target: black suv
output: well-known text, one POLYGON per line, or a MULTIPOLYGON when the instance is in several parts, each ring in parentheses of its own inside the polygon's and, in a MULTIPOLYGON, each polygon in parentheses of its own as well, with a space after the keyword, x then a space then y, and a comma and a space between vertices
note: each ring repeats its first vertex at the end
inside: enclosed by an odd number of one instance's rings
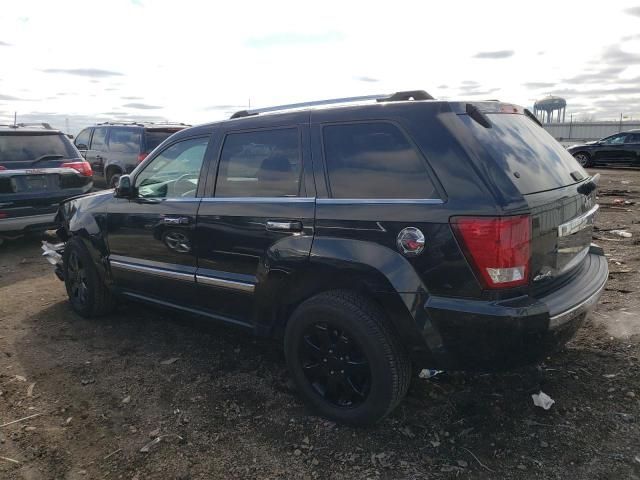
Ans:
POLYGON ((31 232, 36 232, 55 226, 54 219, 60 202, 71 197, 88 192, 92 187, 92 172, 90 166, 83 159, 66 135, 47 124, 32 124, 0 125, 0 242, 31 232))
POLYGON ((609 136, 597 141, 571 146, 567 149, 583 167, 589 167, 599 165, 626 166, 640 166, 640 130, 631 130, 626 132, 622 132, 609 136))
POLYGON ((62 261, 56 270, 65 283, 73 309, 85 317, 110 311, 116 295, 208 317, 283 340, 288 367, 303 397, 326 417, 359 425, 381 419, 400 402, 408 388, 413 367, 482 370, 506 369, 538 361, 570 339, 603 289, 609 270, 601 249, 591 244, 597 177, 589 177, 568 152, 540 127, 532 113, 506 103, 437 101, 421 90, 377 98, 344 99, 235 113, 232 119, 183 130, 159 146, 130 176, 122 176, 115 192, 96 193, 64 203, 59 212, 62 261))
POLYGON ((82 130, 75 139, 74 144, 91 165, 96 183, 114 188, 121 174, 130 173, 157 146, 174 133, 189 126, 183 123, 151 123, 131 122, 127 123, 105 122, 82 130))

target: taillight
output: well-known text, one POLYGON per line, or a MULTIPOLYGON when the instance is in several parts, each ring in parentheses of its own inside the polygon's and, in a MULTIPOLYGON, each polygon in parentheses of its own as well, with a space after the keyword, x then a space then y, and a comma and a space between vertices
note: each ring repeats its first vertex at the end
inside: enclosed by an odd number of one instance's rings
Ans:
POLYGON ((511 217, 454 217, 451 222, 454 230, 465 251, 466 256, 475 269, 484 287, 490 289, 512 287, 527 284, 529 271, 531 234, 531 221, 529 216, 513 216, 511 217))
POLYGON ((93 175, 91 166, 88 162, 84 161, 77 161, 73 162, 66 162, 59 166, 62 168, 71 168, 77 171, 82 175, 88 177, 93 175))
POLYGON ((140 163, 145 160, 145 159, 148 155, 148 153, 140 153, 137 158, 137 162, 140 163))

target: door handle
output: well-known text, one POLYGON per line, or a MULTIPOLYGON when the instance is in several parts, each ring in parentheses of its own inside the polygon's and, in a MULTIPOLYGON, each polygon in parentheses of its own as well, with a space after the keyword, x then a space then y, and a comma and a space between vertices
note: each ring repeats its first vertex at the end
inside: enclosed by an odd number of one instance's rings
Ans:
POLYGON ((185 225, 190 223, 190 218, 188 217, 164 217, 163 219, 163 223, 167 225, 185 225))
POLYGON ((266 229, 273 231, 285 231, 298 232, 302 231, 303 227, 302 223, 299 221, 270 221, 272 220, 266 222, 266 229))

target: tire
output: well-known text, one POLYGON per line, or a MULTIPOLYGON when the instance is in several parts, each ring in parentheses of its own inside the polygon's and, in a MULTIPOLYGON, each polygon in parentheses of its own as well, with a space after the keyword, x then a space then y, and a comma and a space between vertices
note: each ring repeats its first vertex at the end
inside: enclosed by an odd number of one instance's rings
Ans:
POLYGON ((87 318, 100 316, 110 312, 115 308, 115 303, 109 290, 103 282, 98 273, 94 263, 86 247, 79 238, 73 237, 66 243, 63 258, 63 271, 66 290, 73 310, 80 315, 87 318))
POLYGON ((107 179, 107 184, 108 188, 116 188, 119 180, 122 174, 119 171, 115 171, 109 175, 107 179))
POLYGON ((339 422, 361 426, 373 424, 388 415, 405 396, 411 380, 411 363, 397 337, 389 327, 386 317, 379 307, 365 297, 348 291, 336 290, 321 293, 307 300, 297 307, 286 325, 284 345, 288 368, 301 394, 308 403, 323 416, 339 422))
POLYGON ((591 158, 589 154, 584 152, 577 152, 574 156, 574 157, 583 168, 586 168, 591 166, 591 158))

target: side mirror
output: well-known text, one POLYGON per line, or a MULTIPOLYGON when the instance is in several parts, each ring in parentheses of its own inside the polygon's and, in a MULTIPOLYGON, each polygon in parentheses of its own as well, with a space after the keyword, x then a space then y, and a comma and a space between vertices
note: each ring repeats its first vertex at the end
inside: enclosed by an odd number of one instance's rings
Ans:
POLYGON ((134 195, 134 189, 132 185, 130 175, 122 175, 119 179, 118 184, 115 189, 114 196, 118 198, 132 198, 134 195))
POLYGON ((88 150, 88 146, 85 144, 77 144, 76 147, 79 150, 88 150))

